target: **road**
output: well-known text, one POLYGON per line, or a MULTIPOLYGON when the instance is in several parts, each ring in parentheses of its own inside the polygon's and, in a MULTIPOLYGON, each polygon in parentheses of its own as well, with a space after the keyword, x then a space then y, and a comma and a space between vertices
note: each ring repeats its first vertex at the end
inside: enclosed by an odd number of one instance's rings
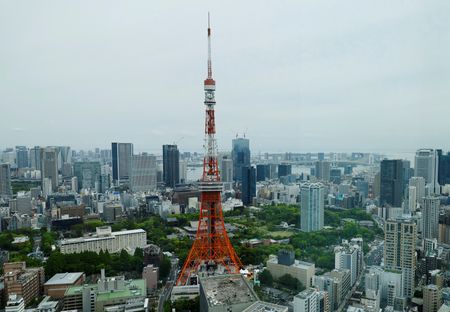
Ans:
POLYGON ((160 294, 158 304, 158 312, 163 312, 164 304, 166 301, 170 299, 171 292, 174 285, 176 281, 178 265, 178 258, 172 258, 171 260, 171 264, 172 264, 170 273, 166 283, 160 294))

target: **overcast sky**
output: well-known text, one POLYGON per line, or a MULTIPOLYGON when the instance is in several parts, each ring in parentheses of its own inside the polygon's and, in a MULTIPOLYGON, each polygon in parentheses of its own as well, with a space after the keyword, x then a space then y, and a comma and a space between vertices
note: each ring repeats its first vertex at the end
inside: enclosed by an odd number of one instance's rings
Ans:
POLYGON ((213 74, 217 84, 216 99, 216 114, 219 150, 230 150, 232 137, 244 134, 250 139, 252 151, 395 151, 402 152, 424 147, 450 148, 450 1, 360 1, 215 1, 160 1, 139 0, 41 1, 0 0, 0 148, 17 145, 70 145, 75 148, 109 147, 112 141, 133 142, 137 151, 160 152, 162 144, 177 142, 181 151, 202 151, 204 128, 203 81, 206 75, 207 42, 206 37, 207 12, 211 11, 213 38, 213 74))

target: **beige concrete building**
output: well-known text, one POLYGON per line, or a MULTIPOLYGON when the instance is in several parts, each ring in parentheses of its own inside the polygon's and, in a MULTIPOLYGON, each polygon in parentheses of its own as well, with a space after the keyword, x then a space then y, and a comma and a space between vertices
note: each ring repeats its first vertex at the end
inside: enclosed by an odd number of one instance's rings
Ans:
POLYGON ((158 281, 159 273, 159 268, 154 266, 150 264, 143 268, 142 277, 146 281, 147 287, 147 293, 149 293, 155 290, 156 290, 158 281))
POLYGON ((402 272, 403 296, 409 298, 413 297, 415 286, 416 256, 415 247, 416 247, 417 233, 415 221, 408 219, 396 219, 394 220, 387 220, 385 224, 385 236, 384 259, 385 268, 389 270, 398 270, 402 272))
POLYGON ((280 264, 277 256, 271 255, 267 262, 267 268, 275 279, 277 279, 286 274, 290 274, 292 276, 296 278, 306 287, 312 286, 312 281, 315 274, 315 264, 297 260, 294 260, 291 265, 280 264))
POLYGON ((435 285, 431 284, 429 285, 424 287, 423 290, 423 312, 437 312, 441 306, 442 304, 442 295, 440 289, 435 285))

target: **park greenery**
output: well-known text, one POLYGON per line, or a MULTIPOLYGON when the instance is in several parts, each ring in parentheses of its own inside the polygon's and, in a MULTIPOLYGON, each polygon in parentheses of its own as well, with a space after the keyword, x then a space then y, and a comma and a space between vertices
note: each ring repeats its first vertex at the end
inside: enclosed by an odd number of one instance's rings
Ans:
POLYGON ((64 272, 83 272, 87 275, 99 274, 100 270, 104 268, 108 276, 112 276, 127 273, 125 274, 131 277, 139 277, 143 268, 143 254, 142 249, 136 249, 134 255, 130 255, 124 250, 116 254, 110 254, 107 252, 100 251, 100 253, 90 252, 86 252, 71 254, 63 254, 59 252, 53 252, 45 263, 45 270, 47 279, 57 273, 64 272))
POLYGON ((242 261, 246 264, 263 264, 270 254, 276 254, 279 249, 289 249, 294 250, 297 259, 314 262, 318 268, 329 270, 334 269, 334 255, 333 248, 344 239, 350 239, 356 237, 363 237, 367 252, 367 243, 372 242, 376 236, 382 235, 382 230, 377 227, 369 228, 359 225, 358 221, 373 221, 372 216, 361 209, 325 210, 325 229, 315 232, 302 232, 292 228, 280 230, 280 222, 286 222, 290 224, 294 224, 297 229, 299 225, 301 216, 297 205, 271 205, 262 207, 257 211, 228 217, 226 221, 240 226, 239 230, 234 236, 232 240, 242 261), (253 247, 245 247, 239 242, 253 238, 278 240, 288 238, 290 243, 265 245, 264 244, 253 247))
MULTIPOLYGON (((333 248, 343 240, 362 236, 366 245, 383 233, 377 226, 365 227, 356 222, 362 220, 373 221, 372 217, 362 209, 325 210, 325 228, 320 231, 307 233, 298 230, 301 217, 298 205, 264 205, 256 209, 241 208, 223 213, 226 222, 234 225, 238 229, 229 235, 233 245, 244 264, 264 264, 270 254, 276 254, 281 249, 293 250, 297 259, 315 263, 318 268, 329 270, 334 269, 334 257, 333 248), (266 244, 261 244, 252 247, 242 242, 254 238, 264 240, 273 240, 266 244), (286 228, 279 226, 283 221, 292 226, 286 228)), ((45 265, 47 278, 58 272, 84 271, 87 275, 98 274, 101 268, 106 268, 107 274, 112 275, 125 273, 137 277, 142 270, 143 262, 142 250, 138 249, 133 256, 124 251, 117 254, 84 252, 85 253, 65 255, 54 249, 62 234, 48 231, 44 228, 40 230, 22 229, 15 231, 5 231, 0 234, 0 248, 10 251, 10 261, 26 261, 29 266, 43 265, 41 261, 27 256, 34 250, 35 239, 40 238, 42 251, 47 259, 45 265), (18 244, 11 244, 16 236, 28 236, 30 241, 18 244)), ((155 215, 144 218, 129 218, 111 225, 113 231, 119 231, 123 229, 145 229, 148 242, 160 246, 162 250, 174 253, 179 259, 180 264, 184 263, 193 241, 178 228, 188 225, 189 221, 198 220, 198 213, 191 214, 171 215, 177 219, 176 225, 168 224, 165 219, 155 215)), ((73 225, 71 230, 63 233, 65 237, 78 237, 90 232, 95 232, 95 228, 106 224, 99 220, 86 220, 81 224, 73 225)), ((298 285, 287 277, 279 281, 268 280, 267 284, 275 284, 281 287, 292 287, 296 289, 298 285)), ((160 276, 163 280, 170 272, 171 265, 169 257, 164 257, 160 270, 160 276)), ((264 271, 260 276, 264 280, 264 271)))
POLYGON ((13 194, 17 194, 18 192, 25 191, 29 191, 31 188, 40 186, 40 181, 13 181, 11 182, 11 186, 13 193, 13 194))

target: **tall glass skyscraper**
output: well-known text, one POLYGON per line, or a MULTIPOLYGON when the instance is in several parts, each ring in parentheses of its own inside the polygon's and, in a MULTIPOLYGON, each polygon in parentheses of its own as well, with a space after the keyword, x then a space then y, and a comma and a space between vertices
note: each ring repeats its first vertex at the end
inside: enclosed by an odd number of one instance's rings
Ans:
POLYGON ((100 162, 74 162, 74 176, 77 177, 78 189, 90 189, 95 190, 96 184, 100 185, 101 181, 101 166, 100 162))
POLYGON ((249 140, 245 138, 237 138, 232 140, 232 149, 233 171, 233 177, 234 181, 242 181, 242 168, 250 165, 250 155, 249 140))
POLYGON ((41 150, 41 173, 42 185, 44 186, 45 179, 48 179, 48 181, 51 181, 51 189, 53 192, 56 191, 59 185, 58 162, 58 152, 57 148, 53 147, 47 147, 42 149, 41 150))
POLYGON ((20 168, 24 168, 28 167, 29 162, 28 161, 28 150, 26 146, 16 146, 16 157, 17 167, 20 168))
POLYGON ((133 150, 133 143, 118 143, 114 142, 112 145, 112 172, 113 180, 120 183, 120 182, 125 180, 128 181, 130 177, 131 173, 131 169, 133 150))
POLYGON ((442 150, 437 150, 438 162, 438 183, 441 185, 450 184, 450 152, 446 153, 448 154, 443 154, 442 150))
POLYGON ((10 165, 8 164, 0 164, 0 196, 3 195, 10 196, 12 195, 11 182, 10 169, 10 165))
POLYGON ((241 197, 244 205, 251 205, 253 201, 253 198, 256 197, 256 171, 255 167, 251 166, 244 166, 246 167, 242 167, 242 170, 241 197))
POLYGON ((388 205, 394 207, 401 207, 402 203, 403 195, 403 165, 402 160, 388 160, 384 159, 386 160, 382 160, 380 168, 380 205, 384 206, 388 205))
POLYGON ((179 183, 179 151, 176 145, 163 145, 163 181, 167 187, 175 187, 175 185, 179 183))

